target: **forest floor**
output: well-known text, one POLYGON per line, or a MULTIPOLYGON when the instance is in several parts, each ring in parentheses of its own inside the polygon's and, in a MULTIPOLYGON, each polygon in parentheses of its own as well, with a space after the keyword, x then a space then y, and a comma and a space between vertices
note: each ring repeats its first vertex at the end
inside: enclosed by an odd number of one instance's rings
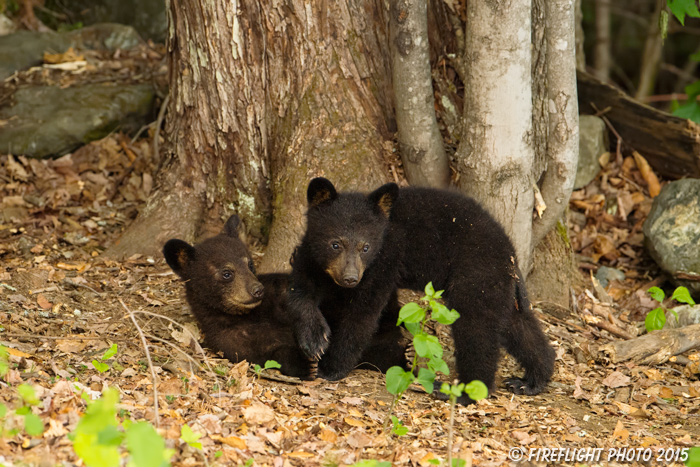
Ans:
MULTIPOLYGON (((400 437, 383 428, 392 402, 381 374, 360 369, 341 381, 282 382, 254 373, 247 363, 234 364, 197 345, 199 338, 184 298, 183 285, 160 257, 134 256, 123 262, 103 257, 102 251, 116 240, 151 192, 159 161, 154 158, 149 136, 135 141, 118 133, 57 159, 44 161, 0 155, 0 343, 9 349, 10 369, 0 381, 0 400, 10 411, 0 415, 0 465, 82 465, 70 439, 87 407, 107 386, 120 389, 119 419, 152 421, 173 451, 172 465, 336 466, 371 458, 400 466, 429 466, 446 457, 450 420, 450 405, 420 391, 409 391, 392 411, 409 430, 400 437), (33 386, 37 400, 31 411, 43 421, 43 435, 31 436, 24 429, 19 387, 23 383, 33 386), (201 449, 181 439, 181 428, 185 423, 200 436, 201 449), (114 343, 118 353, 104 361, 108 368, 100 372, 94 365, 114 343), (152 366, 148 362, 140 334, 148 341, 152 366), (154 393, 157 388, 158 418, 156 423, 154 393)), ((647 312, 657 305, 645 292, 651 285, 664 285, 660 272, 644 251, 641 226, 651 206, 649 172, 633 158, 612 155, 595 181, 573 194, 570 205, 570 237, 584 285, 572 291, 573 310, 535 302, 536 311, 557 352, 556 371, 547 391, 536 396, 514 396, 503 390, 471 407, 457 406, 454 415, 453 453, 470 465, 504 465, 530 462, 564 464, 679 465, 683 450, 695 446, 700 432, 700 384, 697 373, 699 354, 695 351, 658 366, 609 362, 598 350, 601 345, 635 335, 647 312), (604 288, 590 278, 603 265, 623 270, 626 279, 611 282, 604 288)), ((498 377, 506 377, 520 370, 505 354, 498 377)))
MULTIPOLYGON (((136 141, 117 133, 58 159, 43 161, 7 156, 0 157, 0 342, 10 350, 10 370, 0 384, 0 402, 14 410, 22 404, 16 387, 23 382, 34 386, 39 403, 31 410, 43 420, 43 436, 8 432, 13 426, 21 428, 21 417, 10 412, 3 419, 5 434, 0 440, 0 463, 8 465, 81 465, 68 436, 75 428, 90 399, 108 386, 120 388, 120 419, 155 421, 153 381, 139 333, 145 333, 157 379, 160 433, 175 452, 172 465, 256 465, 282 466, 349 465, 363 458, 389 461, 394 465, 426 466, 445 458, 451 406, 419 391, 411 391, 395 406, 394 413, 408 428, 408 434, 399 437, 382 428, 392 403, 381 374, 359 369, 340 382, 315 381, 290 384, 257 376, 245 363, 233 364, 207 350, 203 353, 184 328, 195 329, 184 298, 183 286, 161 258, 134 256, 120 263, 100 255, 115 240, 149 194, 157 165, 148 139, 136 141), (201 449, 190 446, 180 438, 183 423, 200 435, 201 449), (113 343, 118 345, 117 355, 105 361, 110 369, 100 373, 93 365, 113 343)), ((587 286, 575 291, 576 312, 534 305, 557 352, 556 370, 548 391, 536 396, 514 396, 503 390, 471 407, 457 406, 454 416, 454 454, 477 466, 512 464, 518 454, 535 461, 537 455, 574 456, 574 447, 591 456, 584 464, 608 464, 608 455, 625 466, 633 456, 652 456, 649 464, 679 465, 681 450, 693 446, 700 431, 700 382, 691 369, 698 352, 659 366, 609 363, 594 350, 600 345, 620 339, 597 326, 591 317, 604 305, 619 327, 634 333, 648 310, 656 306, 645 291, 652 285, 662 285, 659 272, 642 249, 641 225, 652 202, 634 160, 613 158, 594 182, 571 197, 571 239, 587 286), (626 279, 596 290, 588 272, 609 264, 626 272, 626 279), (548 452, 536 448, 565 449, 548 452)), ((505 355, 499 377, 507 377, 519 368, 505 355)), ((576 464, 561 456, 555 464, 576 464)))

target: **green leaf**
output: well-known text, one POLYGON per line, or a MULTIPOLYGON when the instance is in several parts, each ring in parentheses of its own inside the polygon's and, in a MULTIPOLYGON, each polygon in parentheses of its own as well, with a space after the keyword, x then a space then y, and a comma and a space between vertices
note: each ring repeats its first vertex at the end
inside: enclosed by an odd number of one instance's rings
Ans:
POLYGON ((373 460, 362 460, 349 466, 350 467, 392 467, 390 462, 384 461, 379 461, 375 460, 371 459, 373 460))
POLYGON ((413 377, 412 373, 404 370, 400 367, 394 366, 389 368, 386 374, 386 386, 389 393, 396 395, 401 394, 405 392, 413 381, 413 377))
POLYGON ((181 428, 181 439, 186 442, 190 446, 202 450, 202 444, 196 441, 202 436, 202 434, 193 432, 193 431, 188 425, 184 424, 181 428))
POLYGON ((682 286, 676 288, 671 298, 679 302, 692 305, 696 304, 692 298, 687 288, 682 286))
POLYGON ((698 51, 689 56, 690 60, 697 62, 700 62, 700 51, 698 51))
POLYGON ((430 358, 434 357, 441 358, 443 353, 443 349, 439 342, 437 336, 426 334, 428 333, 420 333, 414 337, 413 342, 416 353, 419 357, 430 358))
POLYGON ((27 384, 21 384, 17 389, 18 394, 21 396, 25 403, 32 405, 38 405, 39 401, 36 396, 36 392, 32 386, 27 384))
POLYGON ((74 438, 73 443, 73 447, 76 453, 88 467, 118 467, 120 463, 120 455, 118 446, 102 445, 97 442, 98 435, 94 433, 77 433, 74 438))
POLYGON ((692 447, 688 452, 688 457, 684 464, 688 467, 700 467, 700 447, 692 447))
POLYGON ((91 363, 98 372, 103 373, 109 370, 109 365, 105 363, 99 362, 98 360, 94 359, 93 359, 91 363))
POLYGON ((414 302, 409 302, 400 309, 399 314, 399 319, 397 325, 403 322, 408 323, 420 323, 425 317, 425 310, 421 306, 414 302))
POLYGON ((648 313, 645 319, 645 326, 648 332, 655 330, 661 330, 665 324, 666 320, 663 308, 660 307, 653 310, 648 313))
POLYGON ((477 401, 488 397, 488 389, 486 385, 482 381, 478 380, 474 380, 464 386, 464 392, 473 400, 477 401))
POLYGON ((0 403, 0 419, 5 417, 7 413, 7 406, 4 404, 0 403))
POLYGON ((100 359, 104 361, 112 357, 117 354, 117 345, 115 342, 103 355, 100 359))
POLYGON ((700 106, 696 100, 690 100, 684 104, 673 111, 673 115, 682 118, 687 119, 700 124, 700 106))
MULTIPOLYGON (((461 315, 454 309, 450 310, 443 305, 437 303, 437 307, 433 308, 432 319, 433 319, 441 324, 450 325, 454 323, 461 315)), ((432 301, 431 304, 432 307, 432 301)))
POLYGON ((40 417, 32 413, 29 413, 24 416, 24 428, 27 433, 32 436, 39 436, 43 433, 44 429, 44 425, 40 417))
POLYGON ((414 336, 415 336, 421 333, 421 327, 420 323, 404 323, 404 325, 409 332, 414 336))
POLYGON ((428 364, 428 368, 435 372, 441 372, 446 375, 450 375, 449 368, 444 360, 440 358, 434 357, 429 360, 428 364))
POLYGON ((667 39, 668 30, 668 26, 669 16, 667 10, 662 10, 659 16, 658 24, 662 39, 663 40, 667 39))
POLYGON ((440 388, 440 392, 449 396, 451 393, 451 385, 443 382, 440 388))
POLYGON ((466 466, 466 462, 464 459, 454 458, 452 460, 452 467, 464 467, 466 466))
POLYGON ((697 5, 696 0, 667 0, 667 4, 669 8, 674 15, 683 26, 684 24, 685 16, 687 15, 693 17, 700 17, 700 12, 697 5))
POLYGON ((6 347, 0 344, 0 377, 4 376, 8 372, 9 368, 9 353, 6 347))
POLYGON ((150 423, 141 421, 130 425, 126 432, 126 446, 131 455, 128 465, 130 467, 163 467, 171 465, 169 461, 175 451, 171 449, 166 449, 164 440, 150 423))
POLYGON ((648 291, 648 292, 653 299, 659 302, 663 302, 665 298, 665 294, 663 290, 658 287, 651 287, 648 291))
POLYGON ((428 463, 432 465, 438 465, 442 462, 439 459, 435 458, 430 458, 432 459, 428 459, 428 463))
POLYGON ((391 415, 392 427, 392 432, 398 436, 402 436, 408 433, 408 428, 404 426, 400 420, 395 416, 391 415))
POLYGON ((420 368, 418 375, 416 378, 416 382, 420 384, 429 394, 432 394, 434 387, 435 373, 427 368, 420 368))
POLYGON ((264 369, 276 368, 277 369, 281 368, 281 366, 277 361, 273 360, 268 360, 265 362, 264 369))
POLYGON ((432 281, 426 285, 424 290, 426 295, 427 296, 432 298, 435 294, 435 290, 432 281))

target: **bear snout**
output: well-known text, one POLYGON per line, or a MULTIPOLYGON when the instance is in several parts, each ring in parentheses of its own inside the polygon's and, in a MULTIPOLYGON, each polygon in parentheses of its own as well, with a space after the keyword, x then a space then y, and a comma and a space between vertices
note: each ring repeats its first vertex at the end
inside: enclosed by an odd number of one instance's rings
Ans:
POLYGON ((252 297, 259 300, 263 298, 264 292, 264 287, 261 283, 257 283, 252 285, 251 288, 250 293, 252 297))

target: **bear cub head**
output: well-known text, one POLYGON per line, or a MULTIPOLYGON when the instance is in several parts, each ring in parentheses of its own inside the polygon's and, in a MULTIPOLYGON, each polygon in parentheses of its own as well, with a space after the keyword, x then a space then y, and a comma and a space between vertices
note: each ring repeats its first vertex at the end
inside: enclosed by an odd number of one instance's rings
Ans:
POLYGON ((306 234, 302 245, 310 250, 310 255, 320 268, 339 286, 345 288, 355 288, 360 282, 364 273, 382 249, 384 236, 388 226, 392 207, 399 193, 398 185, 392 183, 386 184, 368 195, 357 193, 344 193, 339 195, 332 183, 324 178, 315 178, 310 182, 307 192, 308 209, 306 234))
POLYGON ((164 245, 163 252, 167 262, 174 272, 186 281, 186 289, 189 303, 196 303, 205 308, 233 315, 246 314, 261 303, 264 295, 264 287, 256 277, 253 262, 244 243, 239 240, 237 229, 240 220, 235 214, 227 220, 222 233, 193 246, 182 240, 172 238, 164 245))

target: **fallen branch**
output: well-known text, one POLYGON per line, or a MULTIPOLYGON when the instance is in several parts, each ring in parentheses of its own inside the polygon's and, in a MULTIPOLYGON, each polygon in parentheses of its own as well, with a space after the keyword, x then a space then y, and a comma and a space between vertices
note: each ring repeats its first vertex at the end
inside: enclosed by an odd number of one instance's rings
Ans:
POLYGON ((603 345, 598 350, 600 356, 615 363, 631 360, 643 365, 656 365, 664 363, 674 356, 695 348, 700 347, 700 323, 679 328, 659 330, 639 337, 624 341, 619 341, 603 345))

